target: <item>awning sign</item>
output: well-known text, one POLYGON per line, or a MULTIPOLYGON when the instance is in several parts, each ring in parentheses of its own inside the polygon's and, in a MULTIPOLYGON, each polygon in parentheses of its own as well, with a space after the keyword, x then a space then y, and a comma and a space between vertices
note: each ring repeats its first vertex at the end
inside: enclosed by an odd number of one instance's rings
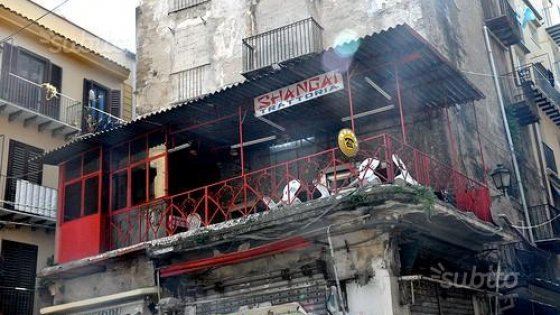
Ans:
POLYGON ((255 117, 259 117, 314 99, 344 89, 344 85, 342 75, 337 72, 331 72, 319 75, 277 90, 254 98, 255 117))

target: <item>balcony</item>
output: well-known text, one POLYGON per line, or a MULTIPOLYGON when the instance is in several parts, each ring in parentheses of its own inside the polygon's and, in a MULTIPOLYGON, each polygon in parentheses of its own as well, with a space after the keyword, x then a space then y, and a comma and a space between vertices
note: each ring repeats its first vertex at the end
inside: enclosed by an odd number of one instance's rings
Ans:
POLYGON ((81 129, 82 103, 55 91, 50 92, 45 85, 35 83, 18 76, 11 73, 2 78, 0 85, 0 113, 7 115, 9 121, 21 120, 26 127, 33 125, 36 126, 40 132, 50 132, 54 135, 60 135, 68 138, 79 133, 81 129))
POLYGON ((308 18, 298 22, 243 39, 243 72, 246 77, 256 73, 271 71, 270 66, 284 62, 291 59, 319 52, 323 49, 322 38, 322 34, 323 28, 312 18, 308 18))
POLYGON ((525 122, 535 120, 536 111, 534 107, 540 108, 557 126, 560 126, 560 92, 554 86, 554 78, 551 72, 540 63, 536 63, 523 66, 517 69, 515 77, 516 82, 516 86, 522 88, 525 104, 516 106, 520 107, 515 110, 517 118, 523 120, 526 115, 525 122))
POLYGON ((103 111, 91 106, 84 106, 83 111, 82 134, 89 134, 112 129, 121 126, 125 121, 120 118, 103 111))
POLYGON ((533 225, 533 235, 536 243, 541 247, 558 252, 560 251, 560 222, 558 218, 560 215, 560 210, 551 205, 545 204, 529 207, 530 218, 532 227, 533 225))
POLYGON ((349 193, 362 186, 385 184, 407 184, 418 187, 429 187, 440 201, 456 207, 460 211, 469 212, 486 222, 491 221, 489 191, 485 185, 467 177, 456 170, 436 160, 432 157, 387 135, 381 135, 361 140, 359 156, 352 160, 345 159, 339 150, 334 148, 264 168, 208 185, 169 196, 165 196, 141 205, 112 212, 109 219, 110 229, 110 249, 115 249, 191 230, 195 230, 199 227, 213 225, 263 212, 310 202, 336 195, 349 193), (370 170, 363 164, 376 159, 380 166, 370 170))
POLYGON ((484 14, 486 21, 486 25, 492 32, 505 46, 509 46, 520 43, 523 37, 523 33, 520 25, 518 21, 516 12, 507 0, 486 0, 482 2, 484 14))
POLYGON ((57 191, 56 189, 35 184, 21 179, 16 179, 16 189, 15 200, 12 202, 3 201, 9 204, 11 209, 0 208, 0 220, 20 224, 35 226, 41 226, 47 228, 54 228, 56 221, 57 197, 57 191))

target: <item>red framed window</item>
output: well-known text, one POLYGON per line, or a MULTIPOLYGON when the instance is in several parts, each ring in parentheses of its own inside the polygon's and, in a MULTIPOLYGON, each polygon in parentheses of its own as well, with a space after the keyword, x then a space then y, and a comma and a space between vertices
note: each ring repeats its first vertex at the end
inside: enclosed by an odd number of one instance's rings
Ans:
POLYGON ((99 213, 101 207, 102 177, 102 168, 101 149, 97 148, 79 155, 73 159, 64 163, 62 173, 63 178, 62 182, 63 188, 63 222, 67 222, 87 216, 99 213))
POLYGON ((167 192, 167 137, 164 130, 158 130, 111 148, 110 159, 110 210, 113 211, 135 207, 166 196, 167 192))

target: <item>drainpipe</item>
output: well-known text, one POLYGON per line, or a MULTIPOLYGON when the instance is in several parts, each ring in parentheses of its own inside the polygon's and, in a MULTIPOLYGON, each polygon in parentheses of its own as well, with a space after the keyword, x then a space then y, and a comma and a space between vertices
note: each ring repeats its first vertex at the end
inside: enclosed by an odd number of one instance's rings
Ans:
MULTIPOLYGON (((507 119, 502 91, 498 77, 496 66, 491 46, 488 27, 484 26, 484 34, 487 51, 495 86, 497 93, 499 103, 507 139, 512 159, 513 160, 514 172, 518 185, 525 218, 528 226, 531 226, 531 222, 528 210, 523 184, 522 182, 518 163, 507 119)), ((528 231, 530 242, 534 244, 533 230, 529 227, 528 231)))
POLYGON ((330 253, 333 263, 333 268, 335 279, 337 294, 339 301, 338 305, 339 309, 340 310, 344 313, 344 304, 342 295, 341 290, 340 279, 339 281, 338 273, 335 256, 333 243, 331 238, 330 231, 332 225, 329 225, 326 231, 327 237, 330 253))

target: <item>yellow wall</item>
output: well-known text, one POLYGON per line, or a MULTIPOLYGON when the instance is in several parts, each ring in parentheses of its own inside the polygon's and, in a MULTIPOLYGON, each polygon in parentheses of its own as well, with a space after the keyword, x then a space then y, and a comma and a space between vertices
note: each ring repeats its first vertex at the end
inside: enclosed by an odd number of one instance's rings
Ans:
MULTIPOLYGON (((47 233, 45 230, 38 229, 34 231, 27 227, 16 228, 10 227, 5 227, 0 230, 0 240, 8 240, 38 246, 37 265, 37 272, 47 266, 46 263, 48 258, 54 254, 54 232, 47 233)), ((35 294, 34 305, 34 314, 39 314, 39 307, 40 309, 38 293, 36 290, 35 294)), ((36 287, 39 283, 36 280, 36 287)))
MULTIPOLYGON (((94 80, 110 89, 117 89, 122 91, 123 97, 123 113, 129 119, 132 115, 132 110, 126 107, 126 102, 130 103, 132 98, 132 87, 125 88, 127 84, 131 84, 128 69, 116 65, 88 52, 62 51, 52 45, 52 34, 39 27, 35 26, 18 34, 10 44, 22 47, 49 60, 62 68, 62 86, 59 92, 81 102, 83 97, 83 85, 84 79, 94 80)), ((16 120, 9 122, 6 113, 0 113, 0 199, 4 199, 10 139, 16 140, 42 149, 47 151, 62 145, 67 141, 61 136, 53 137, 50 131, 39 132, 36 125, 25 127, 21 121, 16 120)), ((44 268, 48 257, 54 255, 55 237, 54 230, 48 234, 40 228, 34 231, 27 227, 17 229, 11 226, 0 229, 0 240, 5 239, 39 246, 37 270, 44 268)), ((56 16, 48 16, 41 22, 68 37, 75 37, 76 42, 91 39, 92 35, 72 24, 56 16)), ((0 38, 7 36, 20 28, 24 20, 0 8, 0 38)), ((0 0, 0 3, 24 14, 30 18, 36 18, 43 12, 41 8, 25 0, 0 0)), ((132 68, 130 54, 126 55, 124 51, 110 45, 98 38, 96 43, 105 43, 107 50, 99 51, 119 63, 132 68)), ((57 188, 58 176, 58 169, 52 166, 45 166, 42 185, 57 188)), ((35 303, 35 314, 38 314, 37 297, 35 303)))
MULTIPOLYGON (((103 55, 128 68, 132 69, 134 61, 125 51, 65 19, 54 13, 46 16, 40 20, 41 24, 103 55)), ((46 9, 28 0, 0 0, 0 3, 25 16, 31 19, 35 19, 46 13, 46 9)))
MULTIPOLYGON (((120 89, 124 79, 110 74, 105 70, 80 60, 71 54, 63 52, 51 47, 45 43, 38 42, 36 37, 26 34, 22 34, 9 43, 15 46, 20 46, 41 56, 50 59, 52 63, 59 65, 63 68, 61 93, 81 102, 83 91, 83 83, 84 79, 92 79, 105 86, 111 89, 120 89)), ((0 24, 0 37, 5 37, 17 28, 0 24)))

